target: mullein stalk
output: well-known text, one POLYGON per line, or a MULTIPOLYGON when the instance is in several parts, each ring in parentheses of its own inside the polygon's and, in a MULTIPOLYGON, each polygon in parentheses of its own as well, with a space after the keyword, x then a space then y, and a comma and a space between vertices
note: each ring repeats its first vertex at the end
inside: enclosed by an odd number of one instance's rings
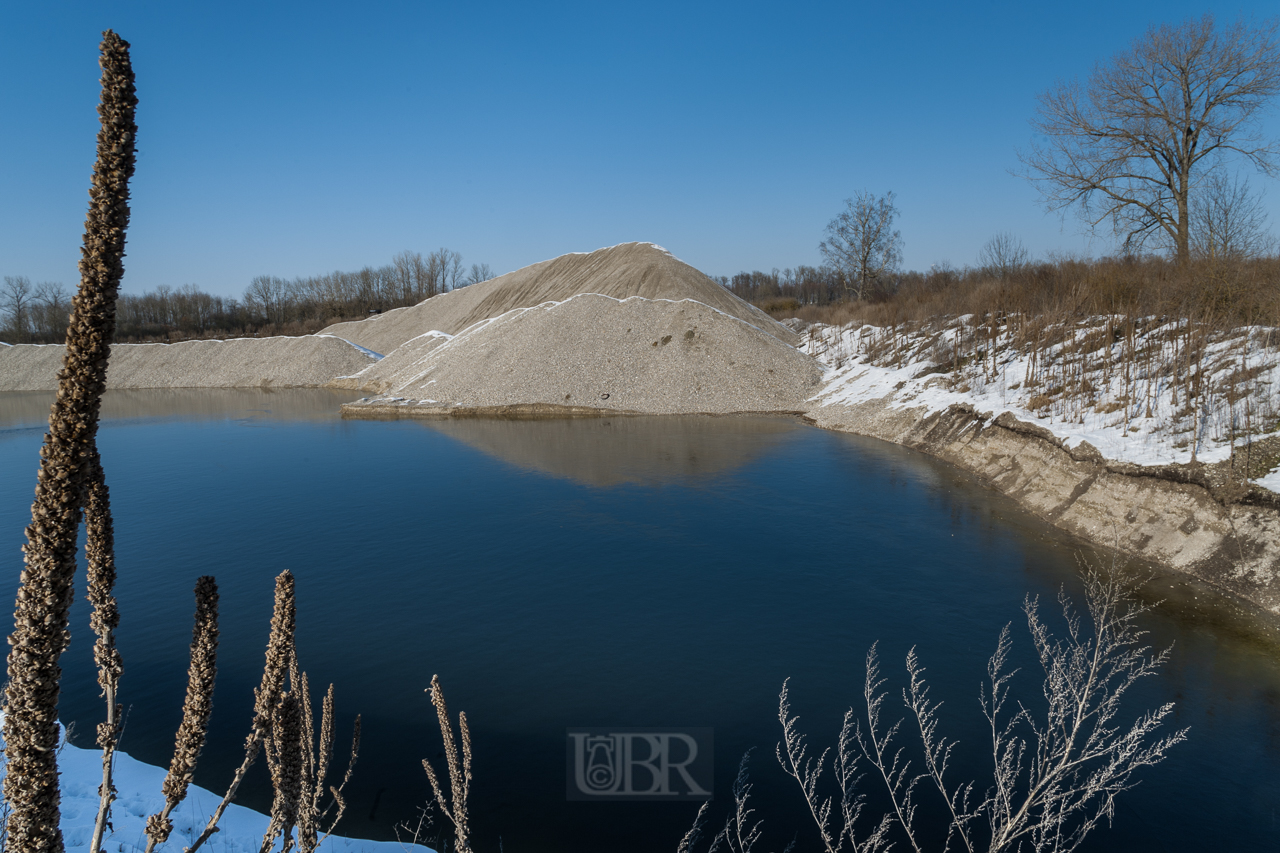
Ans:
POLYGON ((425 758, 422 762, 438 806, 455 827, 455 848, 458 853, 470 853, 470 833, 468 813, 468 796, 472 774, 471 770, 472 756, 470 738, 465 712, 459 713, 459 738, 461 742, 461 756, 453 732, 445 699, 437 676, 433 675, 429 691, 432 703, 437 712, 449 777, 451 801, 447 798, 432 766, 425 758))
POLYGON ((297 678, 300 714, 299 746, 301 757, 300 795, 295 815, 298 849, 304 853, 314 848, 315 836, 314 805, 316 797, 317 777, 317 761, 314 725, 314 717, 308 679, 305 672, 300 672, 297 678))
POLYGON ((349 762, 342 781, 339 785, 329 787, 333 800, 317 818, 317 824, 328 816, 329 809, 336 806, 336 812, 324 835, 315 846, 319 846, 331 834, 345 812, 346 802, 342 795, 345 788, 352 776, 357 759, 361 738, 361 717, 358 713, 354 721, 353 734, 349 762))
POLYGON ((149 817, 146 824, 147 844, 145 853, 152 853, 156 845, 166 841, 172 830, 171 812, 185 797, 194 773, 197 760, 206 741, 216 674, 216 657, 218 641, 218 590, 213 576, 203 576, 198 579, 195 590, 196 608, 190 657, 189 676, 182 720, 175 739, 175 748, 168 773, 162 787, 165 803, 162 811, 149 817))
POLYGON ((107 705, 107 719, 97 727, 97 744, 103 750, 99 808, 90 844, 91 853, 99 853, 116 793, 112 778, 114 755, 121 729, 122 706, 116 701, 123 668, 121 657, 114 641, 114 632, 119 623, 119 614, 114 594, 115 570, 113 529, 108 488, 106 484, 100 458, 95 447, 92 451, 88 467, 84 513, 88 585, 88 598, 93 607, 90 624, 97 637, 94 648, 94 656, 98 669, 98 679, 107 705))
POLYGON ((307 777, 304 781, 303 800, 299 810, 298 823, 298 845, 300 853, 311 853, 318 844, 320 801, 323 795, 325 778, 332 753, 334 687, 331 683, 322 703, 320 739, 318 753, 311 754, 311 739, 307 740, 310 769, 307 777))
POLYGON ((272 720, 284 690, 284 683, 294 652, 294 637, 296 621, 295 585, 293 575, 287 569, 276 578, 274 606, 262 680, 255 692, 255 713, 250 734, 246 738, 244 758, 223 798, 201 834, 184 853, 193 853, 219 829, 218 824, 229 803, 233 800, 244 777, 265 740, 270 735, 272 720))
POLYGON ((60 853, 64 848, 60 826, 60 798, 56 754, 58 735, 59 659, 69 640, 68 615, 73 596, 78 527, 84 498, 85 475, 92 456, 115 319, 115 304, 122 275, 125 234, 129 219, 128 184, 135 167, 135 90, 128 43, 108 29, 101 42, 101 122, 80 266, 81 283, 72 305, 58 390, 44 443, 27 540, 8 659, 7 712, 4 725, 7 771, 3 790, 12 810, 8 823, 8 845, 24 853, 60 853))
POLYGON ((273 727, 267 744, 266 751, 271 773, 274 796, 269 827, 263 838, 259 853, 269 853, 276 838, 283 837, 281 853, 288 853, 293 845, 293 830, 297 820, 302 791, 304 759, 302 733, 303 723, 300 696, 295 686, 283 694, 273 716, 273 727))

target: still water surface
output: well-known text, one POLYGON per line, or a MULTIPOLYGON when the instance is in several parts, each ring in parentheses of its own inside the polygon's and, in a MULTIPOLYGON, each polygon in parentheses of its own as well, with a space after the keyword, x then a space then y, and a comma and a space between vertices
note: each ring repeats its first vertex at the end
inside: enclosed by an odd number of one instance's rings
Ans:
MULTIPOLYGON (((1051 603, 1060 586, 1078 597, 1077 544, 948 466, 891 445, 772 418, 621 418, 569 421, 343 421, 334 414, 344 396, 323 392, 112 392, 99 438, 115 510, 128 753, 166 765, 181 707, 195 578, 214 573, 222 593, 222 637, 213 729, 196 782, 221 791, 238 763, 262 662, 274 575, 287 567, 298 577, 300 658, 314 686, 335 682, 342 729, 362 712, 365 735, 342 834, 386 838, 428 798, 421 758, 440 760, 439 736, 424 688, 438 672, 453 711, 466 710, 476 746, 472 817, 481 850, 523 851, 672 851, 695 813, 692 804, 566 803, 564 744, 566 726, 712 726, 715 730, 718 823, 739 758, 749 748, 758 809, 772 847, 817 844, 774 758, 778 687, 790 676, 793 707, 815 744, 833 743, 844 709, 860 697, 864 655, 877 640, 892 696, 885 709, 896 718, 904 653, 915 644, 944 707, 945 728, 962 742, 956 776, 984 778, 977 688, 1000 627, 1012 621, 1021 697, 1033 704, 1039 689, 1019 607, 1029 593, 1051 603)), ((1158 579, 1149 590, 1167 601, 1143 619, 1155 646, 1176 645, 1165 672, 1134 690, 1132 712, 1175 700, 1174 727, 1191 726, 1190 739, 1119 800, 1114 827, 1092 835, 1088 850, 1276 849, 1280 842, 1280 667, 1274 630, 1244 617, 1229 603, 1180 580, 1158 579)), ((0 594, 13 598, 49 394, 0 396, 0 594)), ((60 711, 88 746, 100 714, 81 577, 60 711)), ((240 801, 265 810, 271 798, 259 766, 240 801)))

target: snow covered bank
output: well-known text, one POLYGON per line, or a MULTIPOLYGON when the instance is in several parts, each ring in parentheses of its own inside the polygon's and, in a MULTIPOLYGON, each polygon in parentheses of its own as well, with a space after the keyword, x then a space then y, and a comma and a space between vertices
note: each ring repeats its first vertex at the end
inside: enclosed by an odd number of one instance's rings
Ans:
MULTIPOLYGON (((112 808, 111 828, 105 836, 102 849, 111 853, 143 853, 148 842, 144 830, 147 817, 160 811, 165 801, 160 790, 167 771, 138 761, 123 752, 117 752, 113 778, 119 794, 112 808)), ((98 788, 102 777, 101 750, 83 749, 64 742, 57 755, 61 779, 61 826, 67 853, 88 853, 99 802, 98 788)), ((201 848, 212 853, 257 853, 269 823, 269 816, 232 803, 223 815, 219 831, 201 848)), ((177 853, 192 843, 199 835, 222 797, 192 784, 184 802, 170 815, 175 828, 168 841, 156 849, 177 853)), ((430 848, 418 845, 352 839, 335 836, 328 837, 318 849, 330 853, 432 853, 430 848)), ((281 849, 279 840, 274 849, 281 849)))
POLYGON ((975 474, 1040 517, 1086 540, 1195 576, 1275 614, 1280 614, 1280 497, 1262 486, 1275 482, 1280 440, 1276 434, 1277 349, 1270 330, 1246 329, 1219 337, 1156 321, 1118 330, 1104 317, 1063 329, 1018 329, 1015 317, 993 327, 968 325, 968 317, 948 323, 896 329, 805 327, 803 348, 827 365, 822 390, 809 401, 808 418, 819 426, 881 438, 936 456, 975 474))
MULTIPOLYGON (((883 399, 890 408, 940 412, 957 403, 997 415, 1003 412, 1043 427, 1072 447, 1088 442, 1108 459, 1148 466, 1223 461, 1244 454, 1251 445, 1280 434, 1280 330, 1250 326, 1222 335, 1188 328, 1185 322, 1151 318, 1129 330, 1114 318, 1092 317, 1068 327, 1023 330, 1014 317, 993 328, 964 316, 942 324, 901 328, 808 326, 800 348, 828 367, 822 391, 812 401, 818 405, 848 405, 883 399)), ((1249 478, 1280 493, 1280 468, 1273 465, 1262 471, 1249 471, 1249 478)))

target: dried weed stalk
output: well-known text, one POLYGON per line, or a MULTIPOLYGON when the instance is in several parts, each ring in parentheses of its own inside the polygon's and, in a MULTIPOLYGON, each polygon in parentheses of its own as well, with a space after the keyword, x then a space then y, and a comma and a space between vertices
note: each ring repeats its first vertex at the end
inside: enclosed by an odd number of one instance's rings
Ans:
POLYGON ((432 766, 425 758, 422 762, 438 806, 455 827, 455 850, 459 853, 471 853, 467 803, 472 776, 471 771, 472 757, 470 737, 465 712, 459 713, 459 728, 461 744, 461 757, 454 735, 445 700, 437 675, 433 675, 429 692, 438 717, 448 769, 452 804, 447 798, 432 766))
POLYGON ((293 831, 296 826, 298 853, 312 853, 333 830, 345 812, 346 804, 341 794, 352 775, 359 749, 360 717, 356 717, 350 757, 346 772, 340 784, 329 788, 332 799, 322 811, 324 787, 333 753, 334 688, 331 683, 323 700, 318 748, 307 674, 300 670, 295 649, 291 650, 289 668, 289 688, 282 696, 273 716, 270 736, 266 743, 266 753, 272 777, 274 795, 271 824, 263 840, 262 853, 268 853, 276 838, 283 837, 282 853, 287 853, 294 844, 293 831), (321 838, 322 823, 335 806, 337 810, 321 838))
POLYGON ((97 637, 94 647, 94 656, 98 669, 98 679, 107 706, 107 719, 97 727, 97 744, 103 750, 99 808, 90 844, 91 853, 99 853, 104 832, 109 823, 111 805, 117 794, 112 778, 114 754, 122 728, 122 707, 117 701, 119 682, 123 669, 121 657, 114 641, 114 631, 119 625, 119 614, 114 594, 115 570, 113 529, 109 494, 96 445, 91 452, 88 465, 84 514, 86 541, 88 599, 93 607, 90 624, 97 637))
POLYGON ((269 853, 276 839, 283 836, 282 853, 288 853, 293 844, 293 829, 297 822, 298 809, 302 794, 303 757, 302 752, 302 713, 296 688, 283 693, 274 714, 272 730, 266 744, 266 756, 270 770, 274 794, 270 824, 261 844, 260 853, 269 853))
POLYGON ((59 658, 68 641, 68 613, 73 596, 77 535, 87 473, 92 457, 111 339, 114 333, 115 303, 123 270, 124 241, 129 218, 128 182, 134 172, 137 101, 128 43, 108 29, 101 44, 101 122, 80 266, 81 284, 72 306, 63 366, 45 440, 24 553, 25 565, 15 607, 15 625, 8 662, 7 712, 4 725, 7 767, 3 791, 13 810, 8 823, 8 842, 24 853, 62 853, 56 753, 58 737, 57 712, 60 675, 59 658))
MULTIPOLYGON (((333 752, 334 698, 334 687, 331 683, 322 703, 321 731, 318 752, 313 752, 309 706, 307 712, 307 731, 304 735, 304 753, 308 758, 308 769, 304 779, 303 793, 298 818, 299 848, 302 853, 310 853, 332 832, 345 812, 347 804, 341 795, 352 775, 359 749, 361 719, 358 714, 355 720, 349 761, 341 783, 327 788, 332 797, 329 803, 321 810, 327 776, 333 752), (322 838, 319 836, 320 828, 330 811, 337 809, 322 838)), ((305 672, 302 679, 305 686, 305 672)))
POLYGON ((175 747, 169 770, 162 787, 165 803, 162 811, 149 817, 146 824, 147 844, 146 853, 152 853, 155 847, 168 839, 173 827, 169 815, 184 798, 195 771, 196 763, 206 741, 216 674, 216 659, 218 640, 218 590, 213 576, 203 576, 198 579, 195 589, 196 607, 191 647, 188 684, 182 719, 175 740, 175 747))
MULTIPOLYGON (((358 714, 354 720, 352 741, 348 764, 341 783, 328 789, 332 797, 331 802, 321 811, 316 819, 316 825, 328 817, 329 810, 336 808, 334 816, 323 836, 316 842, 316 846, 323 842, 332 832, 346 810, 346 802, 341 795, 353 774, 359 750, 361 735, 361 718, 358 714)), ((324 773, 318 777, 315 797, 315 801, 318 806, 324 784, 324 773)), ((331 684, 327 699, 331 708, 333 691, 331 684)), ((302 853, 309 853, 312 848, 303 848, 302 853)))
POLYGON ((284 690, 284 681, 293 655, 296 618, 295 585, 293 575, 286 570, 277 577, 273 613, 261 686, 255 689, 255 711, 251 731, 246 740, 244 758, 223 798, 201 834, 185 853, 193 853, 214 833, 218 831, 218 824, 229 803, 233 800, 245 775, 255 759, 260 748, 271 732, 272 718, 284 690))
MULTIPOLYGON (((706 853, 756 853, 763 834, 763 821, 755 817, 757 811, 750 803, 752 785, 749 781, 748 766, 751 749, 741 757, 738 772, 732 787, 733 802, 723 827, 712 839, 706 853)), ((676 853, 694 853, 698 841, 703 832, 711 801, 703 801, 690 829, 681 840, 676 853)), ((796 842, 794 837, 782 853, 789 853, 794 849, 796 842)))

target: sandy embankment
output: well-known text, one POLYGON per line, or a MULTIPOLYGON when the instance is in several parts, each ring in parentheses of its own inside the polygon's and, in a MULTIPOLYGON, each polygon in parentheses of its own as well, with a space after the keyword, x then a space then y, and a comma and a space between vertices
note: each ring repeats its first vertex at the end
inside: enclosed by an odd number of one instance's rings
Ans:
POLYGON ((1237 495, 1224 492, 1192 468, 1176 466, 1143 466, 1106 459, 1088 443, 1070 446, 1043 426, 1019 420, 1008 412, 977 411, 971 404, 956 403, 943 410, 896 405, 892 395, 882 398, 812 407, 805 418, 821 427, 879 438, 943 459, 972 474, 996 490, 1015 499, 1025 510, 1095 546, 1138 557, 1207 583, 1275 616, 1280 616, 1280 498, 1259 488, 1237 495))
MULTIPOLYGON (((336 336, 312 336, 193 341, 170 344, 117 344, 112 346, 107 377, 108 389, 186 388, 319 387, 337 376, 358 372, 377 359, 336 336)), ((60 345, 22 345, 0 347, 0 391, 40 391, 57 390, 57 373, 62 365, 64 347, 60 345)))

